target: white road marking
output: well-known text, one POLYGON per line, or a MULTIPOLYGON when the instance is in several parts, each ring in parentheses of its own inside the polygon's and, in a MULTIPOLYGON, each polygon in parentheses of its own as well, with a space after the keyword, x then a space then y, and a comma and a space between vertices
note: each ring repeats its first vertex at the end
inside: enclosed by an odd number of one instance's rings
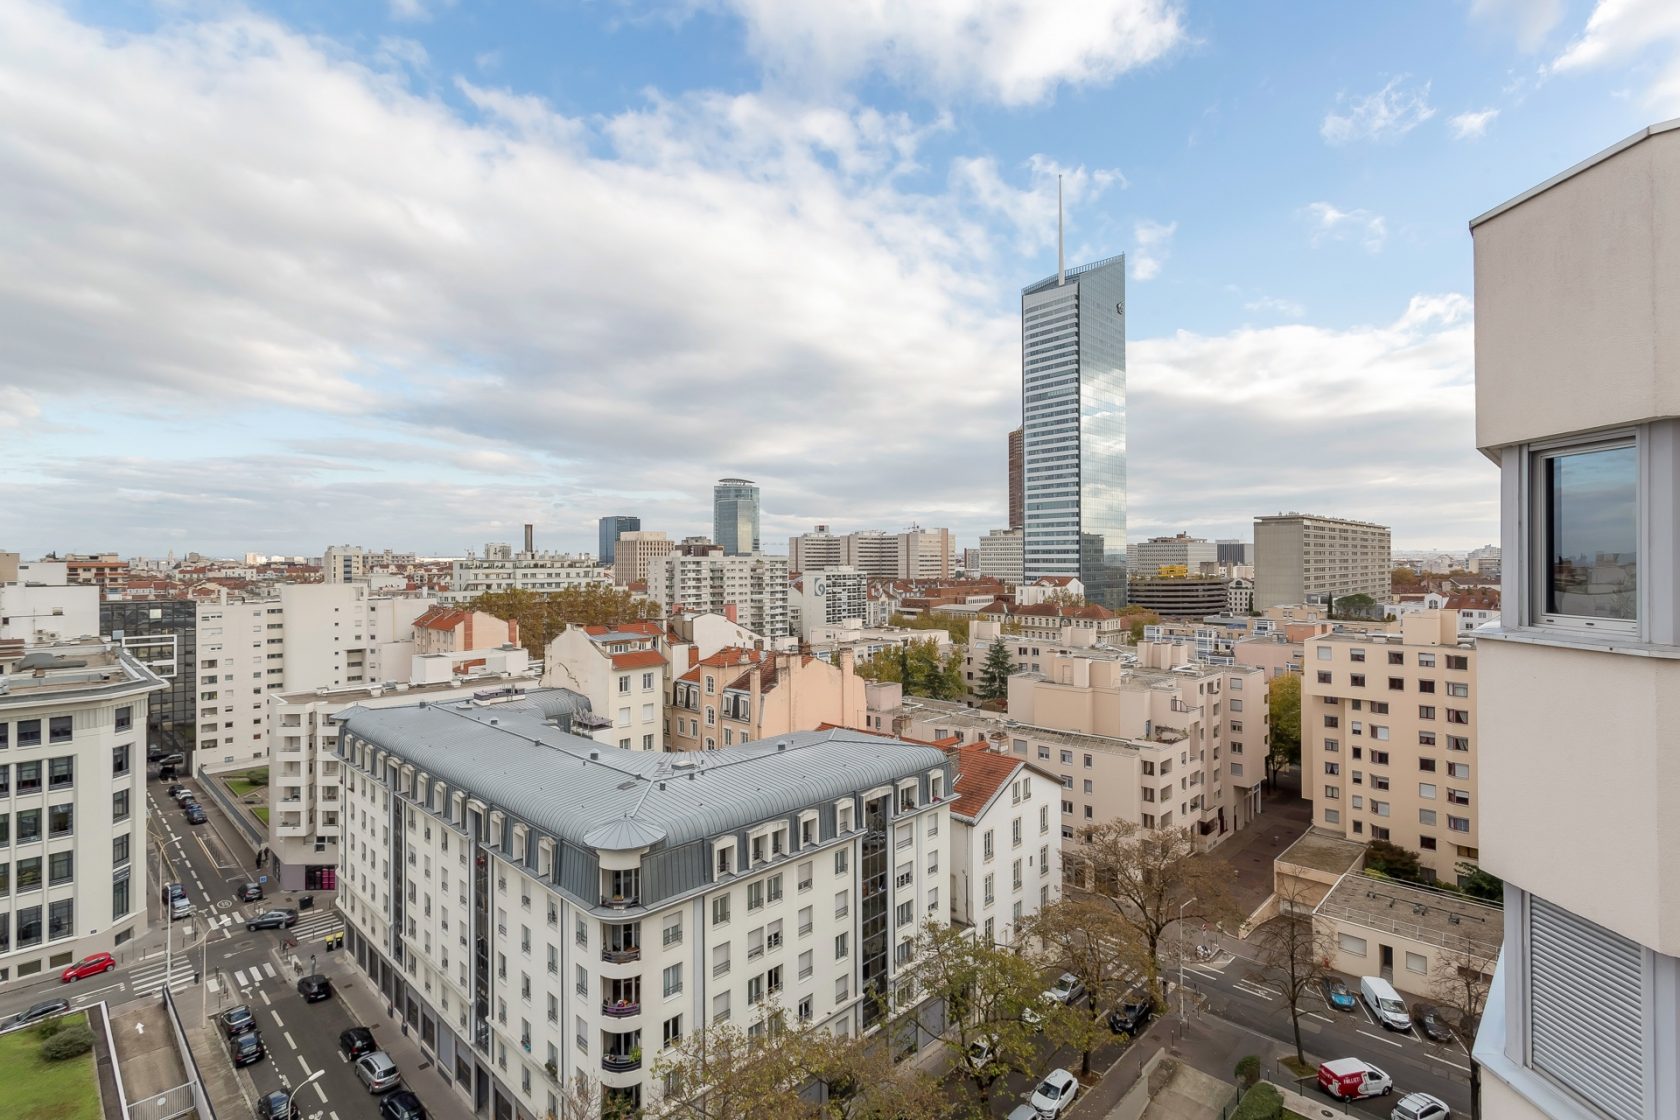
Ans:
POLYGON ((1234 987, 1247 993, 1269 1001, 1274 998, 1275 993, 1257 984, 1244 980, 1234 982, 1234 987))
POLYGON ((1431 1059, 1466 1073, 1470 1072, 1469 1067, 1452 1062, 1438 1056, 1432 1053, 1425 1055, 1431 1059))
POLYGON ((313 1083, 313 1087, 317 1093, 320 1103, 324 1105, 327 1103, 327 1098, 320 1081, 313 1083))
POLYGON ((240 987, 247 987, 247 980, 244 970, 235 970, 234 976, 236 984, 240 987))
POLYGON ((1210 979, 1222 979, 1223 975, 1220 971, 1203 967, 1198 965, 1187 966, 1189 970, 1210 979))
POLYGON ((314 1072, 309 1066, 305 1058, 300 1053, 299 1058, 300 1064, 304 1070, 306 1076, 312 1076, 314 1072))
POLYGON ((284 1029, 284 1024, 278 1012, 271 1012, 272 1017, 277 1027, 284 1029))
POLYGON ((90 989, 78 989, 76 992, 76 998, 83 998, 95 995, 104 992, 123 989, 124 984, 119 982, 107 985, 102 987, 90 989))
POLYGON ((267 994, 266 989, 262 989, 258 988, 258 994, 266 1006, 271 1006, 271 1001, 267 994))
POLYGON ((1366 1018, 1372 1025, 1376 1025, 1376 1021, 1369 1009, 1365 1004, 1363 999, 1358 999, 1356 1004, 1360 1010, 1364 1013, 1366 1018))
POLYGON ((1327 1016, 1311 1011, 1305 1013, 1311 1017, 1321 1020, 1327 1023, 1334 1023, 1333 1019, 1327 1016))
POLYGON ((262 967, 264 971, 270 979, 278 979, 278 975, 272 963, 264 961, 262 967))
POLYGON ((288 1031, 283 1031, 283 1036, 287 1042, 289 1047, 295 1050, 298 1048, 288 1031))
POLYGON ((1392 1039, 1361 1030, 1355 1032, 1374 1039, 1399 1048, 1402 1044, 1392 1039))

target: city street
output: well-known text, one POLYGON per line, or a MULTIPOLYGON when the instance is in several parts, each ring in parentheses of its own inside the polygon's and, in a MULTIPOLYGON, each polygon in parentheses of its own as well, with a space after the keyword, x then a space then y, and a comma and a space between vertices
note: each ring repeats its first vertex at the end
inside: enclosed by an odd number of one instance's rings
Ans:
MULTIPOLYGON (((1422 1090, 1443 1099, 1457 1115, 1470 1113, 1469 1060, 1464 1041, 1437 1044, 1422 1037, 1416 1029, 1402 1034, 1377 1026, 1361 1001, 1353 1011, 1334 1011, 1316 987, 1303 998, 1301 1024, 1303 1046, 1310 1062, 1357 1056, 1388 1073, 1394 1079, 1396 1095, 1422 1090)), ((1259 962, 1224 949, 1212 961, 1185 964, 1185 984, 1192 1001, 1201 998, 1204 1013, 1277 1040, 1277 1045, 1259 1056, 1268 1060, 1294 1051, 1287 1000, 1275 982, 1266 978, 1259 962)), ((1352 1103, 1348 1108, 1352 1113, 1387 1118, 1395 1098, 1352 1103)), ((1358 993, 1358 977, 1344 978, 1353 992, 1358 993)), ((1315 1094, 1320 1091, 1310 1082, 1302 1091, 1315 1094)), ((1208 1070, 1229 1078, 1232 1070, 1208 1070)))

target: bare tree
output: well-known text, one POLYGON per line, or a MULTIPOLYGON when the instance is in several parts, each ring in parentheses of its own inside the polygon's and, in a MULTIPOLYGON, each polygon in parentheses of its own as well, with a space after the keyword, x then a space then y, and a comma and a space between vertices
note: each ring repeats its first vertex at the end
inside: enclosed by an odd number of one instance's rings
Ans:
POLYGON ((1460 1011, 1459 1029, 1463 1032, 1474 1032, 1485 1007, 1498 958, 1498 945, 1483 945, 1467 942, 1461 948, 1444 949, 1437 957, 1432 977, 1432 993, 1436 999, 1460 1011))
POLYGON ((1129 821, 1118 819, 1088 828, 1064 857, 1064 866, 1075 872, 1082 870, 1095 897, 1106 901, 1143 942, 1152 993, 1160 991, 1160 949, 1167 930, 1176 921, 1223 922, 1235 914, 1225 872, 1197 851, 1194 835, 1189 828, 1150 829, 1129 821))
POLYGON ((1102 1021, 1103 1009, 1114 1006, 1139 977, 1148 972, 1147 953, 1135 928, 1105 902, 1086 896, 1069 896, 1045 906, 1022 925, 1022 936, 1035 940, 1052 960, 1078 979, 1085 990, 1088 1002, 1085 1008, 1068 1007, 1069 1012, 1088 1020, 1069 1041, 1082 1055, 1081 1075, 1091 1074, 1091 1053, 1110 1034, 1102 1021))
POLYGON ((1260 927, 1253 936, 1263 974, 1278 984, 1288 1004, 1292 1023, 1297 1062, 1305 1064, 1300 1022, 1300 1005, 1304 996, 1327 975, 1334 949, 1328 931, 1316 928, 1299 887, 1280 891, 1281 916, 1260 927), (1307 916, 1300 916, 1305 909, 1307 916))

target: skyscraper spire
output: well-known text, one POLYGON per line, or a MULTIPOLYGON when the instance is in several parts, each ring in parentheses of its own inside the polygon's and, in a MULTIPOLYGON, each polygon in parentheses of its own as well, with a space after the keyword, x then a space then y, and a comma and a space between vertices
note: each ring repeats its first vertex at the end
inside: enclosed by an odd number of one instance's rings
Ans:
POLYGON ((1057 280, 1058 286, 1064 286, 1065 280, 1063 201, 1062 174, 1058 173, 1058 273, 1057 280))

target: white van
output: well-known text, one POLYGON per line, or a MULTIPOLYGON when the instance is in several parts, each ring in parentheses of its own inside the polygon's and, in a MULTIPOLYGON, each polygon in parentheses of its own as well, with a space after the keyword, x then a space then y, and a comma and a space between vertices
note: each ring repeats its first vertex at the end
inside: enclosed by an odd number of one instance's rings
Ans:
POLYGON ((1399 1031, 1409 1031, 1413 1025, 1405 1004, 1391 985, 1380 977, 1365 976, 1361 978, 1360 985, 1362 998, 1376 1020, 1386 1028, 1399 1031))

